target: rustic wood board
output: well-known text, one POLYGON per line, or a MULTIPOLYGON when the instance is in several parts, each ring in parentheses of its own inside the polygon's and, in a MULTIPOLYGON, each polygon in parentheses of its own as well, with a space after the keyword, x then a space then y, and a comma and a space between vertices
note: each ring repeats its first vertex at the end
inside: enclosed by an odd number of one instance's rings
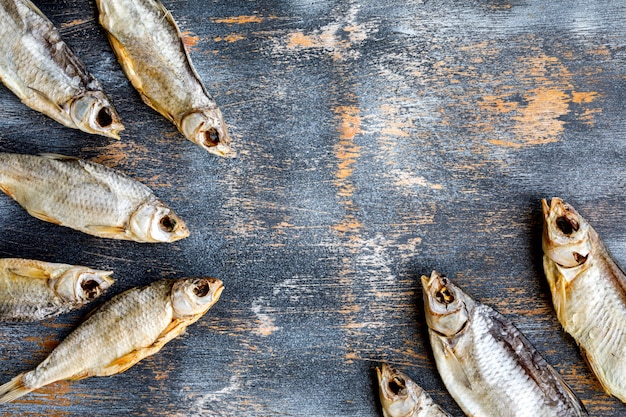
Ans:
MULTIPOLYGON (((106 296, 164 277, 211 275, 223 278, 226 288, 219 303, 188 332, 122 375, 53 384, 1 408, 0 415, 69 416, 381 416, 373 367, 386 360, 406 371, 454 415, 463 415, 445 389, 434 367, 423 316, 419 276, 437 268, 479 300, 491 305, 510 318, 569 383, 593 416, 626 415, 624 404, 604 394, 555 316, 541 268, 539 199, 560 196, 573 204, 595 226, 619 262, 626 263, 625 143, 626 3, 588 0, 560 1, 298 1, 163 1, 180 24, 198 72, 224 111, 238 156, 234 159, 218 159, 182 138, 175 128, 144 104, 124 76, 97 21, 95 2, 83 0, 35 1, 104 86, 127 125, 120 142, 89 135, 63 127, 22 105, 6 88, 0 87, 0 151, 28 153, 51 152, 84 157, 121 170, 149 185, 184 217, 193 233, 188 239, 169 245, 147 245, 98 239, 33 219, 7 197, 0 195, 0 256, 83 264, 116 271, 117 283, 106 296)), ((0 379, 4 381, 35 366, 78 324, 88 308, 66 316, 36 324, 0 325, 0 379)))

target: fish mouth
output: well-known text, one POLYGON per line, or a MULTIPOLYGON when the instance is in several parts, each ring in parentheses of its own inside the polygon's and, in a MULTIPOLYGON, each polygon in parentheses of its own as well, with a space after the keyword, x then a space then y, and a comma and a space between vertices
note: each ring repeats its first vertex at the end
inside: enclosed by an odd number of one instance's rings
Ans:
POLYGON ((380 369, 376 368, 379 385, 385 398, 390 399, 390 400, 398 397, 406 395, 406 381, 402 374, 390 366, 383 362, 380 369))
POLYGON ((445 304, 443 305, 451 304, 455 299, 454 293, 449 289, 449 281, 446 276, 433 270, 431 274, 430 278, 424 275, 421 278, 423 288, 425 294, 427 293, 429 299, 435 299, 440 304, 445 304))
POLYGON ((105 291, 113 285, 114 281, 110 276, 113 274, 113 271, 105 271, 93 270, 81 274, 80 279, 77 280, 76 285, 76 294, 80 294, 83 299, 88 300, 92 300, 100 296, 105 291))
POLYGON ((591 252, 590 233, 590 227, 571 205, 565 203, 561 198, 553 197, 548 205, 546 200, 542 198, 542 211, 544 216, 542 246, 545 255, 562 267, 568 268, 577 267, 584 264, 588 259, 591 252))

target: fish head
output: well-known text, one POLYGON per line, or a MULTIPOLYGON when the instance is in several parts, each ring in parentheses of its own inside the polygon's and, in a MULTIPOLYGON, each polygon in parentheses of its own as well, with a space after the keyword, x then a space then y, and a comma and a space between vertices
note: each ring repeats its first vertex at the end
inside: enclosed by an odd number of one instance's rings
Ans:
POLYGON ((218 301, 224 287, 222 281, 216 278, 208 277, 202 278, 191 278, 178 280, 173 285, 171 292, 171 300, 175 318, 186 317, 203 314, 218 301))
POLYGON ((433 271, 430 278, 426 276, 421 277, 423 289, 426 318, 427 324, 430 329, 447 337, 453 337, 464 329, 468 321, 474 306, 473 300, 468 296, 458 287, 451 282, 443 275, 433 271))
POLYGON ((185 238, 189 236, 189 231, 184 221, 170 208, 158 199, 153 201, 142 204, 133 213, 130 217, 129 224, 129 231, 135 239, 144 242, 173 242, 185 238))
POLYGON ((90 301, 98 297, 114 283, 114 280, 110 278, 112 271, 106 271, 96 270, 80 266, 71 266, 63 265, 52 271, 49 284, 57 294, 65 300, 82 303, 90 301))
POLYGON ((542 200, 543 224, 542 246, 545 255, 557 264, 563 267, 568 268, 577 267, 584 264, 589 258, 592 248, 592 244, 590 236, 591 228, 584 218, 578 214, 574 208, 559 198, 552 198, 549 205, 545 199, 542 200))
POLYGON ((100 91, 88 91, 72 100, 69 105, 69 115, 76 126, 80 129, 89 133, 102 135, 116 139, 120 139, 119 132, 125 129, 118 114, 104 93, 100 91))
POLYGON ((404 417, 411 416, 418 405, 419 397, 423 390, 407 376, 403 373, 388 365, 383 363, 380 369, 376 368, 378 380, 380 400, 385 417, 404 417))
POLYGON ((219 108, 218 107, 193 110, 182 117, 180 124, 180 128, 183 135, 191 141, 197 144, 209 152, 223 157, 232 155, 230 145, 231 139, 219 108))

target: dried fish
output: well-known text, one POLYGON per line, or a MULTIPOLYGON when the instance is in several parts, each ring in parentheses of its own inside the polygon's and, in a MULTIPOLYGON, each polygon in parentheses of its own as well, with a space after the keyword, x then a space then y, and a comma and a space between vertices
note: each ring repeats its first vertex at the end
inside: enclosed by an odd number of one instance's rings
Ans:
POLYGON ((504 317, 491 308, 473 300, 445 277, 434 271, 430 278, 422 276, 426 316, 431 344, 438 370, 449 392, 466 414, 474 416, 521 417, 587 416, 584 406, 558 374, 521 333, 504 317))
POLYGON ((571 206, 558 198, 553 198, 548 206, 547 200, 542 200, 543 220, 543 261, 544 271, 551 291, 553 304, 559 320, 566 332, 574 338, 591 369, 608 393, 626 403, 626 364, 623 360, 626 356, 626 277, 624 273, 611 257, 597 233, 581 215, 571 206))
POLYGON ((418 385, 405 374, 383 363, 381 369, 376 368, 378 377, 380 400, 382 405, 384 417, 452 417, 434 402, 430 396, 418 385))
POLYGON ((97 0, 101 24, 107 32, 110 42, 127 77, 140 94, 144 102, 175 124, 179 130, 186 138, 212 153, 221 156, 230 155, 230 138, 221 112, 216 103, 204 86, 193 65, 184 44, 179 28, 168 10, 157 0, 97 0))
POLYGON ((0 153, 0 189, 19 203, 33 216, 42 220, 69 227, 99 237, 130 240, 141 242, 170 242, 187 237, 189 232, 184 222, 168 206, 155 196, 149 188, 117 171, 99 164, 61 155, 44 155, 40 156, 0 153))
POLYGON ((48 18, 30 0, 0 0, 0 80, 28 106, 43 113, 66 126, 79 129, 89 133, 98 134, 119 139, 118 133, 124 129, 119 117, 99 83, 86 69, 82 61, 72 52, 48 18))
POLYGON ((113 284, 113 280, 109 277, 112 272, 91 269, 86 267, 24 259, 6 258, 0 260, 0 321, 30 321, 41 320, 71 311, 82 306, 98 297, 113 284))
POLYGON ((223 289, 222 281, 215 278, 189 278, 179 280, 169 279, 157 281, 146 287, 131 289, 114 297, 97 310, 50 353, 48 357, 33 370, 21 374, 0 387, 0 403, 12 401, 32 391, 57 381, 66 380, 77 380, 92 376, 108 376, 123 372, 144 358, 156 353, 168 342, 183 332, 186 327, 199 319, 216 303, 223 289))

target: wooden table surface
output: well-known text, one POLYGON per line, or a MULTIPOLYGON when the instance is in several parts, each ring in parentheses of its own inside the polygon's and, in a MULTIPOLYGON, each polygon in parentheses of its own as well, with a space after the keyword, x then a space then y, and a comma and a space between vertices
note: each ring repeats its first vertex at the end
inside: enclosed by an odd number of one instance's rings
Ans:
MULTIPOLYGON (((0 151, 27 153, 53 152, 81 157, 114 167, 147 184, 185 218, 192 236, 173 244, 152 245, 100 239, 34 219, 8 197, 0 194, 0 255, 79 264, 114 270, 117 282, 104 298, 160 278, 211 275, 223 279, 226 288, 219 302, 208 314, 158 353, 118 376, 56 383, 0 408, 0 417, 25 415, 42 416, 381 416, 374 369, 385 360, 408 373, 456 417, 462 415, 437 374, 427 337, 419 277, 436 269, 445 273, 475 298, 498 309, 518 327, 575 390, 592 416, 626 416, 626 406, 605 394, 584 363, 575 344, 558 323, 541 267, 540 199, 558 195, 574 205, 596 228, 619 263, 626 264, 625 134, 626 4, 620 1, 416 1, 394 0, 276 1, 164 0, 182 29, 197 71, 220 105, 232 134, 237 158, 220 160, 184 139, 170 123, 145 105, 126 79, 97 20, 95 2, 84 0, 35 1, 108 92, 127 127, 119 142, 64 127, 25 106, 2 85, 0 89, 0 151)), ((90 308, 35 324, 0 324, 0 383, 37 365, 80 321, 90 308)))

